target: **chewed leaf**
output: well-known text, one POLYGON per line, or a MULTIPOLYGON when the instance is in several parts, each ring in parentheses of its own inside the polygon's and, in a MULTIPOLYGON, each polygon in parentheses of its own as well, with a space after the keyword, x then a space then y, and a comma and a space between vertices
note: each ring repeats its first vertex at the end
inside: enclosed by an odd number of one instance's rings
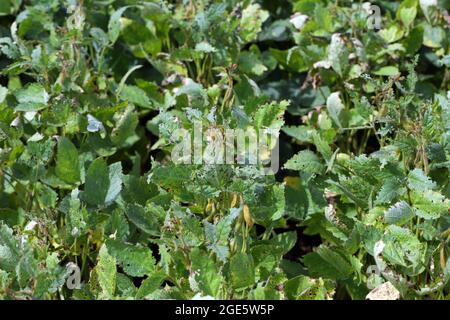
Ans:
POLYGON ((385 212, 384 216, 386 223, 391 224, 403 225, 404 224, 408 222, 414 215, 412 210, 408 204, 404 201, 400 201, 390 208, 385 212))
POLYGON ((417 191, 421 191, 432 190, 436 188, 436 183, 426 176, 424 172, 420 169, 414 169, 409 173, 408 178, 408 187, 413 190, 417 191))
POLYGON ((284 168, 291 170, 295 170, 310 173, 322 173, 325 168, 325 166, 317 155, 313 152, 309 150, 303 150, 293 157, 285 164, 284 168))
POLYGON ((261 9, 260 4, 252 4, 243 9, 242 16, 240 24, 240 34, 244 42, 248 42, 252 41, 256 39, 257 35, 261 30, 261 27, 264 21, 268 19, 269 15, 267 11, 261 9))
POLYGON ((412 196, 412 200, 415 208, 415 214, 420 217, 426 220, 433 220, 437 219, 443 215, 447 213, 450 207, 450 200, 445 198, 443 195, 434 191, 428 190, 424 192, 413 192, 412 196))
POLYGON ((110 299, 114 296, 116 285, 117 270, 116 269, 116 260, 109 254, 108 249, 104 244, 100 249, 99 254, 99 258, 98 263, 96 267, 96 271, 98 279, 99 284, 102 291, 100 297, 104 299, 110 299))
POLYGON ((149 248, 147 248, 140 246, 136 246, 129 244, 116 240, 109 239, 107 242, 108 251, 117 261, 123 268, 126 273, 131 276, 136 277, 141 277, 145 275, 151 275, 155 268, 155 261, 149 248))

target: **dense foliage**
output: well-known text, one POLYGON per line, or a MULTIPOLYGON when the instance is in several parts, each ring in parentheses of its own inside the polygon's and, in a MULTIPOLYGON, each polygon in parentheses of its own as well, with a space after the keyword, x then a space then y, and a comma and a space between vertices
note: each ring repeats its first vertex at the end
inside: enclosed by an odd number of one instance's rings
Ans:
POLYGON ((450 95, 449 0, 372 1, 381 9, 381 31, 367 23, 374 15, 363 1, 183 0, 1 0, 0 9, 0 299, 198 299, 209 297, 220 299, 364 299, 370 297, 414 299, 450 297, 450 95), (257 128, 280 134, 281 169, 275 174, 264 174, 256 165, 176 164, 171 159, 175 129, 194 130, 197 124, 218 130, 257 128), (66 282, 79 268, 81 284, 72 289, 66 282))

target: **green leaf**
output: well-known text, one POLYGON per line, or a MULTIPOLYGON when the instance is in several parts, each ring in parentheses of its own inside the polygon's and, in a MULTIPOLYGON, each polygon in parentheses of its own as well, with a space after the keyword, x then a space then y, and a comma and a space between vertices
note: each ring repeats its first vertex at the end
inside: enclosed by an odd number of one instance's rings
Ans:
POLYGON ((282 131, 291 137, 301 142, 312 142, 313 132, 314 134, 315 130, 307 127, 305 126, 286 126, 284 127, 283 127, 282 131))
POLYGON ((111 14, 110 19, 108 25, 108 35, 109 39, 112 44, 116 42, 120 34, 120 27, 121 29, 120 20, 122 15, 129 6, 124 6, 115 11, 111 14))
POLYGON ((146 202, 152 197, 158 195, 157 187, 153 184, 147 183, 145 176, 140 177, 133 175, 128 175, 123 177, 124 187, 122 191, 121 195, 125 202, 132 204, 139 204, 145 206, 146 202))
POLYGON ((403 225, 410 221, 414 215, 411 208, 410 207, 405 201, 400 201, 390 208, 384 213, 384 218, 386 223, 391 224, 403 225))
POLYGON ((317 150, 327 162, 331 163, 331 161, 333 154, 331 148, 326 140, 321 137, 322 136, 317 133, 313 133, 313 142, 317 149, 317 150))
POLYGON ((342 280, 349 278, 354 271, 353 267, 347 259, 336 250, 333 250, 323 245, 321 245, 315 252, 309 253, 304 256, 303 260, 304 264, 308 267, 311 276, 316 277, 322 277, 331 279, 342 280))
POLYGON ((58 198, 58 194, 51 188, 48 186, 40 183, 35 186, 36 192, 36 197, 39 204, 41 208, 55 208, 57 203, 58 198))
POLYGON ((128 204, 126 207, 126 214, 129 220, 134 224, 141 230, 148 234, 153 235, 157 235, 159 231, 159 225, 156 216, 149 211, 145 209, 141 206, 137 204, 128 204))
POLYGON ((11 227, 15 225, 20 225, 23 221, 24 217, 22 212, 18 210, 15 210, 7 208, 0 208, 0 224, 2 221, 4 222, 9 226, 11 227))
POLYGON ((102 158, 98 158, 92 162, 86 174, 86 179, 84 193, 84 198, 87 203, 94 205, 104 205, 106 197, 109 186, 109 175, 108 168, 105 162, 102 158))
POLYGON ((332 14, 329 9, 321 5, 317 5, 315 8, 314 12, 314 16, 317 27, 322 29, 326 32, 328 32, 328 33, 333 31, 333 18, 332 14))
POLYGON ((125 275, 121 273, 117 273, 116 282, 116 296, 120 296, 121 298, 125 298, 134 297, 136 294, 137 290, 134 284, 130 278, 125 275))
POLYGON ((136 294, 136 299, 143 299, 147 296, 151 294, 159 288, 165 279, 165 274, 161 272, 156 272, 152 274, 142 282, 136 294))
POLYGON ((349 62, 349 52, 343 39, 339 34, 333 34, 331 38, 331 42, 328 48, 328 60, 331 66, 336 73, 341 77, 343 77, 345 73, 348 68, 349 62))
POLYGON ((242 11, 242 15, 240 23, 240 35, 244 43, 250 42, 256 39, 257 35, 261 30, 261 27, 264 21, 269 17, 269 13, 261 8, 259 4, 251 4, 242 11))
POLYGON ((424 248, 422 243, 417 238, 409 229, 404 228, 393 225, 389 225, 386 230, 383 240, 385 244, 382 254, 388 261, 394 264, 405 267, 411 268, 404 270, 412 275, 422 271, 423 266, 424 248))
POLYGON ((247 74, 252 74, 260 76, 264 74, 268 69, 260 59, 260 55, 259 53, 249 52, 244 52, 240 55, 239 66, 240 70, 241 70, 247 74))
POLYGON ((389 203, 396 198, 401 196, 405 194, 406 193, 406 189, 403 185, 402 181, 396 178, 393 178, 385 180, 377 196, 376 201, 376 202, 381 204, 385 203, 389 203))
POLYGON ((273 271, 280 263, 282 255, 282 248, 273 244, 270 244, 270 242, 260 242, 260 244, 256 244, 252 246, 250 252, 254 262, 255 270, 255 276, 261 279, 265 279, 269 278, 273 271))
POLYGON ((205 226, 205 235, 208 242, 208 248, 214 251, 219 259, 223 261, 227 260, 229 254, 229 250, 228 246, 229 240, 228 238, 232 230, 233 223, 239 214, 240 210, 232 208, 230 213, 214 225, 206 221, 204 222, 205 226))
POLYGON ((427 220, 433 220, 437 219, 443 215, 447 213, 450 207, 450 200, 445 198, 444 196, 437 192, 429 190, 422 192, 413 192, 411 197, 415 209, 414 211, 416 215, 427 220))
POLYGON ((373 72, 375 75, 384 76, 394 76, 399 74, 399 71, 397 67, 393 66, 385 66, 387 67, 383 67, 373 72))
POLYGON ((65 137, 61 137, 58 142, 57 156, 56 165, 56 169, 55 171, 59 178, 68 183, 75 183, 80 181, 80 165, 77 148, 73 144, 70 140, 65 137))
POLYGON ((408 177, 408 187, 412 190, 422 192, 426 191, 430 189, 435 189, 436 187, 436 183, 426 176, 424 172, 420 169, 415 169, 409 172, 408 177))
POLYGON ((424 31, 423 40, 423 44, 428 47, 435 48, 441 48, 446 38, 446 34, 444 30, 440 27, 431 27, 433 26, 427 24, 425 27, 424 31))
POLYGON ((102 158, 98 158, 92 162, 86 174, 86 179, 83 199, 91 205, 99 206, 108 205, 114 201, 121 191, 122 185, 122 168, 121 163, 114 163, 108 167, 102 158))
POLYGON ((278 246, 282 251, 282 255, 284 255, 288 253, 295 245, 297 241, 297 233, 294 231, 290 232, 286 232, 276 235, 273 239, 269 240, 274 244, 278 246))
POLYGON ((25 112, 34 111, 38 111, 47 107, 48 99, 49 101, 49 96, 45 89, 42 85, 36 83, 32 83, 26 87, 18 90, 14 92, 15 97, 19 103, 15 108, 15 111, 21 111, 25 112))
POLYGON ((18 263, 20 259, 20 253, 19 244, 15 237, 14 237, 12 229, 0 222, 0 268, 8 272, 14 272, 15 268, 18 263))
POLYGON ((254 264, 252 256, 241 252, 238 252, 231 258, 230 263, 230 272, 231 282, 234 289, 243 289, 248 287, 254 284, 255 280, 255 275, 254 264))
POLYGON ((219 293, 220 288, 224 281, 216 265, 213 260, 203 253, 198 248, 194 248, 191 252, 190 256, 192 263, 192 270, 194 273, 194 278, 197 283, 200 290, 205 294, 213 297, 217 297, 219 293))
POLYGON ((120 116, 116 123, 116 125, 111 134, 111 139, 114 144, 120 147, 132 145, 138 138, 135 133, 136 128, 138 124, 139 119, 137 114, 132 107, 128 107, 124 113, 120 116))
POLYGON ((153 169, 150 181, 154 183, 163 187, 168 188, 178 189, 183 188, 183 185, 192 180, 192 169, 188 166, 181 166, 172 165, 168 166, 159 166, 153 169))
POLYGON ((281 218, 285 212, 285 197, 284 193, 285 185, 274 185, 264 186, 255 184, 252 188, 253 192, 248 194, 244 194, 244 201, 247 205, 248 203, 250 216, 259 223, 264 224, 269 224, 281 218))
POLYGON ((116 261, 114 257, 110 255, 107 248, 105 244, 100 248, 99 255, 99 259, 96 267, 96 271, 98 282, 102 291, 99 297, 101 299, 110 299, 114 297, 116 286, 117 271, 116 268, 116 261))
POLYGON ((3 16, 12 14, 18 10, 22 2, 22 0, 4 0, 0 2, 0 16, 3 16))
POLYGON ((393 24, 387 29, 383 29, 379 31, 379 35, 383 38, 386 43, 391 43, 395 42, 399 40, 403 37, 404 33, 402 29, 397 25, 393 24))
POLYGON ((287 298, 291 300, 295 300, 302 299, 303 297, 311 295, 311 289, 314 289, 314 281, 310 278, 301 274, 300 276, 295 277, 286 282, 284 286, 287 298))
POLYGON ((109 186, 107 191, 105 200, 105 204, 109 204, 113 202, 120 193, 122 189, 122 176, 123 178, 122 169, 122 164, 119 162, 117 162, 112 164, 108 167, 109 175, 109 186))
POLYGON ((130 85, 124 85, 124 86, 120 93, 120 98, 125 101, 128 101, 138 106, 143 108, 150 109, 152 108, 152 104, 149 98, 144 90, 136 86, 130 85))
POLYGON ((279 130, 284 123, 282 117, 289 103, 289 102, 284 100, 278 103, 273 102, 259 107, 256 112, 254 118, 254 123, 257 128, 271 128, 275 130, 279 130))
POLYGON ((403 24, 408 29, 413 22, 417 14, 417 7, 418 1, 416 0, 404 0, 397 11, 397 18, 401 20, 403 24))
POLYGON ((0 85, 0 104, 2 104, 5 100, 8 93, 8 89, 0 85))
POLYGON ((309 150, 302 150, 296 155, 287 161, 287 162, 284 166, 285 169, 292 170, 300 171, 308 173, 313 173, 318 174, 322 173, 325 168, 324 164, 322 162, 317 155, 313 152, 309 150))
POLYGON ((150 249, 145 247, 137 246, 120 242, 122 241, 109 239, 106 243, 109 252, 116 260, 122 267, 125 273, 133 277, 142 277, 146 275, 150 275, 154 272, 155 266, 155 260, 150 249))

